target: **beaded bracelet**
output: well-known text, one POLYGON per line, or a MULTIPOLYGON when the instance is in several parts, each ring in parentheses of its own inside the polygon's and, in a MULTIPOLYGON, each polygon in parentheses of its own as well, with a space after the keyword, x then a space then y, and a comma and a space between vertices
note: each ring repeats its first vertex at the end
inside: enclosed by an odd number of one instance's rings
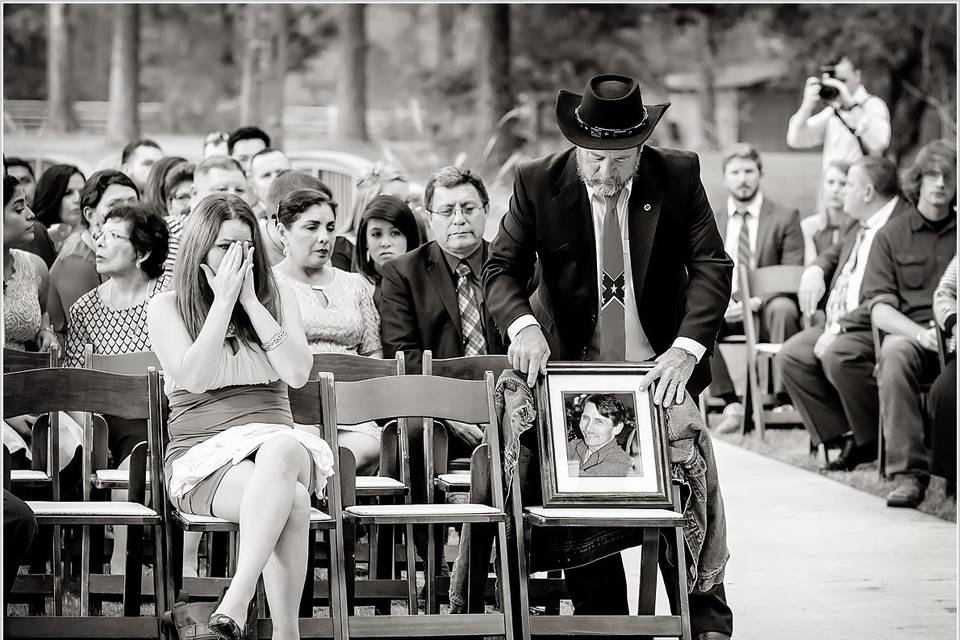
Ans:
POLYGON ((280 328, 277 333, 261 345, 264 351, 268 352, 277 348, 286 340, 287 334, 283 328, 280 328))

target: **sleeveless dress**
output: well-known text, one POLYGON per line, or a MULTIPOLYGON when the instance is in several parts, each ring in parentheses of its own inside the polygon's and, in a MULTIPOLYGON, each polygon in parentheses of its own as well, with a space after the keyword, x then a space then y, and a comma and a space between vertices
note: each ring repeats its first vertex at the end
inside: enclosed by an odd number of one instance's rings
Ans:
POLYGON ((41 276, 28 253, 19 249, 11 249, 10 253, 14 270, 9 281, 5 284, 3 293, 4 313, 4 347, 22 351, 26 351, 26 343, 36 338, 41 326, 41 309, 39 301, 39 292, 41 284, 41 276))
POLYGON ((211 516, 213 498, 227 470, 250 456, 266 441, 278 435, 286 435, 299 441, 310 455, 312 466, 310 490, 320 496, 333 470, 333 456, 326 441, 315 435, 294 429, 286 385, 280 380, 262 349, 231 338, 237 346, 236 354, 224 343, 216 364, 216 375, 206 391, 191 394, 168 375, 165 376, 165 390, 169 403, 168 429, 170 438, 165 454, 165 467, 168 492, 172 503, 181 510, 189 513, 211 516))
MULTIPOLYGON (((381 349, 380 326, 380 316, 373 302, 370 289, 363 276, 333 268, 334 279, 319 291, 308 284, 291 278, 276 267, 273 271, 276 278, 289 286, 295 294, 301 313, 305 334, 312 354, 343 353, 358 355, 367 355, 381 349), (323 306, 324 295, 328 303, 327 307, 323 306)), ((353 425, 338 425, 338 430, 364 433, 380 441, 382 429, 374 421, 353 425)))

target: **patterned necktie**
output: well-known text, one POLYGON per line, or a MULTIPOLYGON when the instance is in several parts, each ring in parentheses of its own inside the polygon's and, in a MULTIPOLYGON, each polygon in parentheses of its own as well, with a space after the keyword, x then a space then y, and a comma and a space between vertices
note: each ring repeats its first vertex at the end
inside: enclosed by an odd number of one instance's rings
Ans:
POLYGON ((462 333, 464 337, 464 356, 482 355, 486 354, 485 342, 481 330, 480 308, 474 291, 468 280, 472 270, 466 261, 461 261, 456 268, 458 279, 457 283, 458 305, 460 314, 462 333))
POLYGON ((843 266, 829 295, 825 309, 826 319, 826 330, 837 333, 839 329, 839 320, 851 310, 847 308, 847 301, 850 279, 856 269, 859 251, 868 227, 861 225, 859 229, 848 260, 843 266))
POLYGON ((603 264, 600 321, 600 361, 623 361, 625 357, 625 332, 624 303, 625 287, 623 249, 621 231, 617 210, 619 193, 613 196, 605 196, 606 207, 603 225, 603 264))

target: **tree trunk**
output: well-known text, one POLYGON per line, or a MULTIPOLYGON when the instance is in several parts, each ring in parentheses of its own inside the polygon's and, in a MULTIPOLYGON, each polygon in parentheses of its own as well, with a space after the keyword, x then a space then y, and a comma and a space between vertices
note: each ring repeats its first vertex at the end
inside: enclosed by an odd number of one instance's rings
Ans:
POLYGON ((719 136, 717 120, 717 108, 715 78, 716 36, 711 16, 702 13, 698 16, 701 33, 698 38, 701 44, 700 53, 700 97, 704 147, 708 149, 717 149, 719 145, 719 136))
POLYGON ((369 137, 366 118, 366 87, 367 75, 366 71, 367 45, 365 25, 365 4, 351 4, 340 6, 340 43, 342 71, 339 75, 338 88, 338 121, 336 131, 336 137, 361 141, 368 141, 369 137))
POLYGON ((47 7, 48 19, 48 59, 47 63, 48 107, 47 128, 55 132, 69 131, 77 127, 76 119, 73 111, 72 94, 70 83, 72 76, 70 66, 70 33, 68 20, 66 14, 67 6, 63 4, 52 4, 47 7))
POLYGON ((125 143, 140 138, 139 99, 139 72, 140 68, 139 53, 140 6, 135 4, 113 4, 113 30, 107 129, 107 135, 110 140, 117 143, 125 143))
POLYGON ((510 69, 510 5, 496 4, 475 5, 481 27, 480 46, 477 69, 477 132, 487 154, 487 162, 498 167, 505 161, 516 147, 516 140, 509 128, 509 123, 499 126, 500 119, 510 110, 513 103, 511 92, 510 69), (491 146, 493 135, 497 139, 491 146))
POLYGON ((258 80, 261 54, 263 47, 263 43, 260 38, 259 19, 260 7, 255 4, 248 4, 243 7, 244 21, 244 40, 246 44, 241 65, 240 120, 241 126, 260 124, 260 88, 258 80))
POLYGON ((436 43, 437 48, 436 53, 436 63, 435 67, 439 69, 444 67, 454 60, 454 54, 453 31, 455 24, 456 12, 456 5, 448 4, 436 4, 435 7, 437 22, 436 43))
POLYGON ((269 20, 271 28, 268 51, 269 51, 266 80, 262 103, 264 123, 272 138, 274 145, 278 148, 283 148, 284 137, 283 120, 283 113, 285 106, 285 85, 288 61, 289 5, 279 3, 266 5, 270 12, 269 20))

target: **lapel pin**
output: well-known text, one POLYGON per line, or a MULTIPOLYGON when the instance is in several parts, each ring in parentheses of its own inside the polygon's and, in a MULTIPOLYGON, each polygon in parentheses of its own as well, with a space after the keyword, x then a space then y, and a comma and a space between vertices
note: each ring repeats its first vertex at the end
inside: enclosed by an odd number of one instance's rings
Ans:
POLYGON ((644 204, 643 209, 645 212, 649 212, 651 209, 652 208, 650 204, 649 203, 645 203, 647 204, 644 204))

